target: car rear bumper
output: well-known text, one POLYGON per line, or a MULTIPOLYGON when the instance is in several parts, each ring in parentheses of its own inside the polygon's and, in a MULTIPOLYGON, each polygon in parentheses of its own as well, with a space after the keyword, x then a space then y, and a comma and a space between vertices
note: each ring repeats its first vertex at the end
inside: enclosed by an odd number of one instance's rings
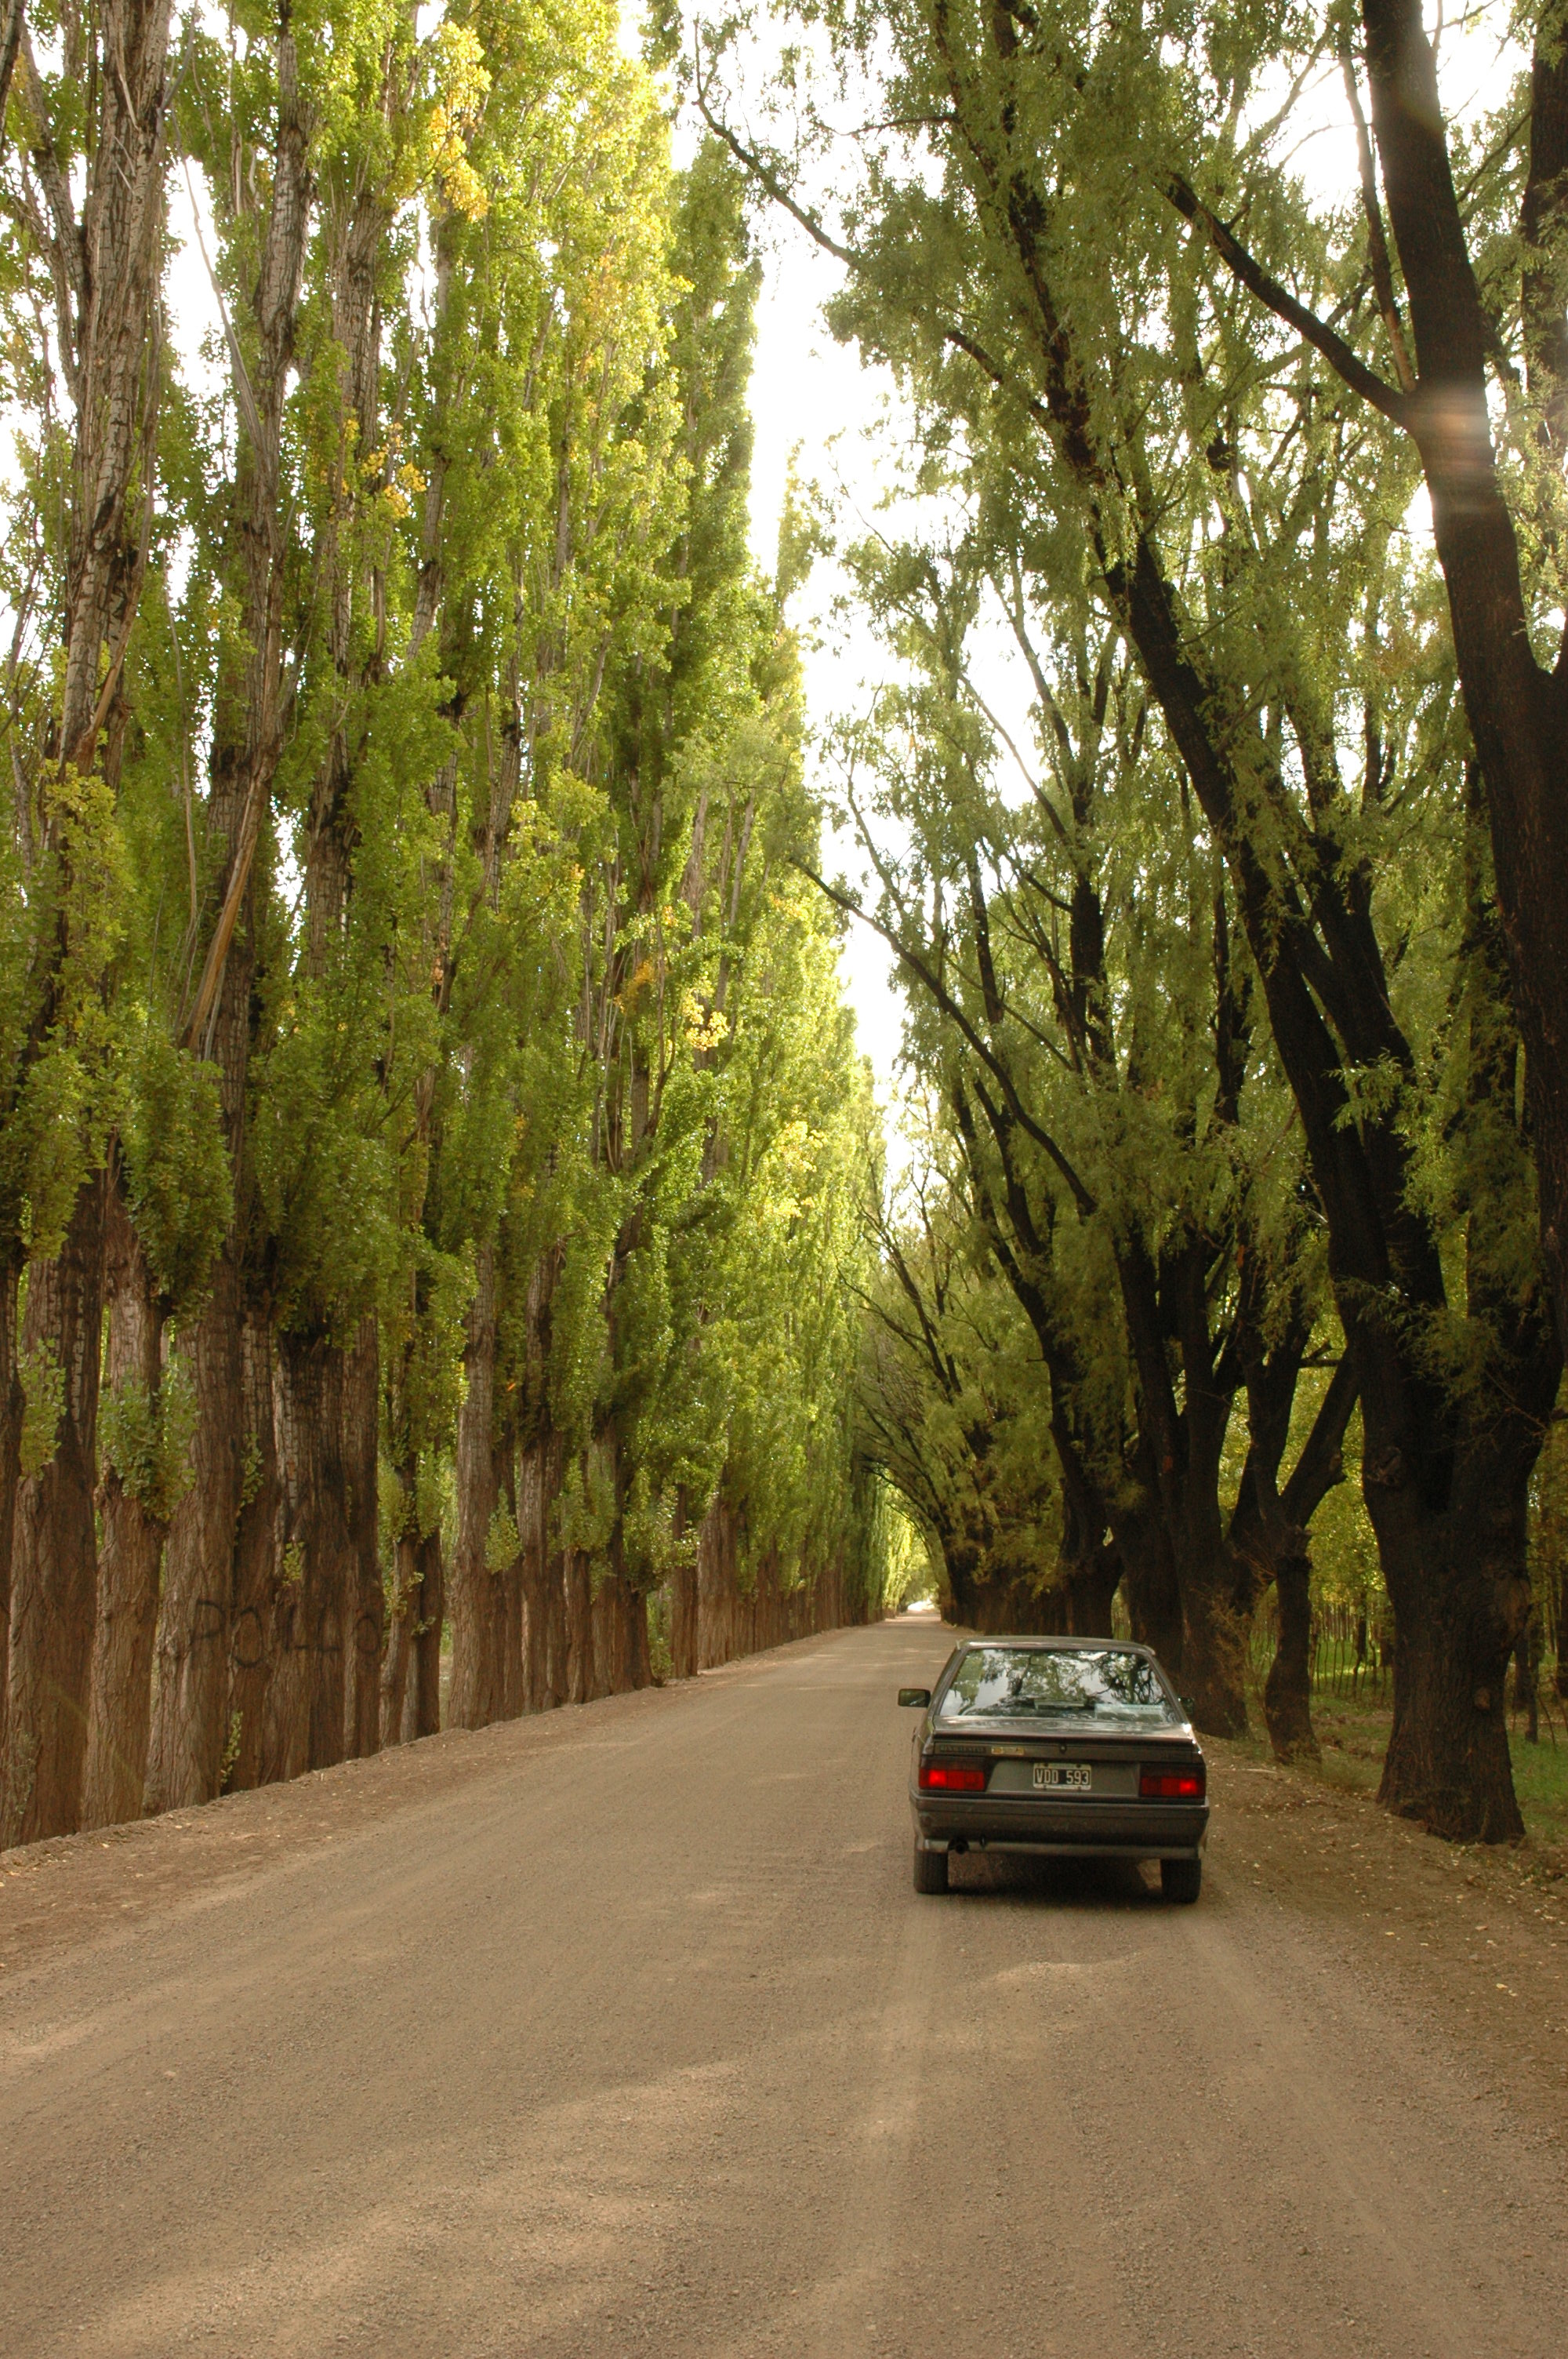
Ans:
POLYGON ((981 1795, 970 1800, 911 1793, 917 1846, 922 1849, 950 1850, 968 1848, 1031 1852, 1049 1855, 1141 1858, 1191 1857, 1199 1855, 1207 1832, 1208 1804, 1153 1804, 1138 1800, 1008 1800, 981 1795))

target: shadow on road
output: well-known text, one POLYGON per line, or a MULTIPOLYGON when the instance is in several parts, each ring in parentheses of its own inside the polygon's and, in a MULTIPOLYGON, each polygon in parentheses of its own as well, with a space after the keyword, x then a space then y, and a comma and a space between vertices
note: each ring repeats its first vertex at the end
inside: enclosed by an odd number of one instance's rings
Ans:
POLYGON ((1036 1859, 1019 1854, 973 1853, 951 1858, 949 1897, 979 1901, 997 1895, 1047 1906, 1112 1911, 1166 1908, 1158 1885, 1158 1867, 1142 1868, 1138 1863, 1102 1860, 1036 1859))

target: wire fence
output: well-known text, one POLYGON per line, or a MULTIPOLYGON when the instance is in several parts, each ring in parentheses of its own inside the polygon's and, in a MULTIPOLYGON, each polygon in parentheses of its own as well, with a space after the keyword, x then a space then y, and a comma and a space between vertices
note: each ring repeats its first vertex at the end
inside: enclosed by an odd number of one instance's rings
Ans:
MULTIPOLYGON (((1386 1598, 1374 1593, 1362 1600, 1322 1600, 1314 1605, 1311 1638, 1312 1685, 1314 1695, 1374 1707, 1391 1705, 1395 1646, 1392 1614, 1386 1598)), ((1510 1723, 1517 1728, 1539 1724, 1553 1744, 1568 1736, 1568 1682, 1560 1672, 1565 1632, 1558 1629, 1554 1600, 1549 1593, 1544 1610, 1538 1599, 1527 1674, 1517 1658, 1509 1667, 1508 1696, 1510 1723), (1533 1680, 1534 1712, 1530 1701, 1533 1680)), ((1252 1624, 1248 1681, 1260 1703, 1278 1638, 1274 1594, 1266 1592, 1252 1624)))

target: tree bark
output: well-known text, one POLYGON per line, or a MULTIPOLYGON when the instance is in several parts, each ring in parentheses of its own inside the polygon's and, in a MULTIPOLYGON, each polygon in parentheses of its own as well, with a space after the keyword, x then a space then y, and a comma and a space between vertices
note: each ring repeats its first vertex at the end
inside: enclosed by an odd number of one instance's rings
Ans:
POLYGON ((379 1550, 379 1358, 377 1321, 373 1313, 362 1319, 343 1373, 343 1450, 347 1495, 350 1559, 344 1736, 350 1758, 374 1754, 380 1744, 380 1684, 384 1618, 384 1599, 379 1550))
POLYGON ((1433 1832, 1464 1842, 1517 1841, 1525 1832, 1512 1782, 1507 1723, 1507 1671, 1530 1595, 1522 1571, 1522 1488, 1443 1518, 1411 1516, 1408 1550, 1383 1541, 1383 1562, 1397 1618, 1393 1728, 1379 1798, 1397 1813, 1420 1819, 1433 1832))
POLYGON ((276 1433, 275 1341, 269 1315, 260 1304, 247 1304, 241 1334, 242 1393, 242 1475, 239 1516, 234 1538, 232 1609, 229 1628, 229 1687, 225 1753, 232 1752, 225 1784, 228 1790, 248 1790, 264 1781, 268 1701, 280 1629, 283 1493, 276 1433))
POLYGON ((452 1726, 483 1727, 497 1716, 500 1690, 499 1636, 494 1579, 486 1566, 486 1549, 498 1495, 493 1429, 495 1411, 495 1248, 487 1243, 477 1255, 475 1295, 468 1314, 464 1356, 465 1391, 459 1417, 456 1461, 458 1528, 448 1598, 452 1627, 452 1666, 449 1718, 452 1726))
POLYGON ((580 1549, 573 1548, 564 1550, 564 1580, 566 1642, 566 1701, 579 1704, 590 1701, 593 1694, 594 1664, 591 1571, 588 1556, 580 1549))
MULTIPOLYGON (((96 1497, 101 1538, 81 1826, 88 1829, 130 1821, 142 1815, 151 1712, 151 1684, 160 1561, 168 1523, 160 1501, 128 1487, 122 1473, 106 1462, 96 1497)), ((112 1397, 134 1386, 149 1403, 157 1403, 163 1384, 162 1315, 146 1262, 118 1183, 109 1182, 105 1268, 109 1300, 103 1373, 112 1397)))
POLYGON ((12 1569, 16 1503, 20 1473, 19 1459, 25 1401, 17 1364, 18 1261, 16 1252, 0 1244, 0 1839, 8 1821, 7 1801, 12 1569))
POLYGON ((438 1734, 442 1724, 440 1681, 442 1644, 446 1613, 444 1564, 439 1529, 419 1538, 414 1549, 417 1583, 415 1589, 408 1683, 402 1728, 404 1742, 438 1734))
POLYGON ((1122 1570, 1122 1587, 1133 1638, 1152 1647, 1170 1677, 1181 1681, 1183 1631, 1180 1593, 1163 1518, 1141 1505, 1116 1505, 1111 1509, 1112 1532, 1122 1570))
POLYGON ((1320 1757, 1311 1713, 1311 1558, 1303 1553, 1281 1555, 1275 1566, 1277 1627, 1276 1651, 1265 1682, 1264 1701, 1265 1721, 1275 1757, 1282 1762, 1320 1757))
POLYGON ((80 1190, 59 1256, 31 1266, 24 1328, 24 1345, 33 1353, 54 1352, 64 1386, 54 1453, 39 1472, 22 1477, 17 1492, 12 1570, 7 1793, 4 1843, 23 1843, 74 1831, 80 1820, 97 1584, 94 1503, 107 1175, 102 1171, 80 1190))
POLYGON ((344 1624, 352 1579, 343 1450, 343 1352, 324 1333, 283 1333, 277 1347, 278 1428, 283 1484, 283 1552, 275 1672, 268 1709, 264 1782, 332 1765, 344 1757, 344 1624))
MULTIPOLYGON (((233 1549, 243 1476, 243 1363, 238 1274, 232 1238, 218 1261, 210 1301, 180 1346, 195 1392, 196 1420, 192 1444, 193 1484, 172 1516, 165 1551, 165 1571, 157 1638, 157 1689, 147 1768, 146 1808, 152 1813, 207 1801, 219 1792, 227 1733, 229 1626, 233 1549)), ((230 1006, 226 1012, 242 1024, 249 1017, 230 1006)))

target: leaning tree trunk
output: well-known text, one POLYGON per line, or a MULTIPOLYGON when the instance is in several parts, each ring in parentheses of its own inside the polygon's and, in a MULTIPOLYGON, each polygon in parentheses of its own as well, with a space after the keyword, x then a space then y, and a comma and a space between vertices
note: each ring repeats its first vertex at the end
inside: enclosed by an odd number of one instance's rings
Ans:
MULTIPOLYGON (((116 1464, 108 1451, 97 1498, 100 1532, 97 1608, 81 1824, 89 1829, 139 1818, 143 1808, 151 1712, 151 1684, 160 1561, 168 1522, 164 1486, 170 1470, 116 1464)), ((156 1427, 165 1415, 161 1310, 143 1250, 119 1186, 110 1185, 106 1269, 109 1300, 104 1372, 112 1402, 156 1427)))
POLYGON ((81 1188, 59 1256, 32 1266, 23 1338, 39 1365, 47 1351, 55 1356, 63 1397, 53 1453, 41 1469, 22 1478, 17 1491, 12 1569, 7 1792, 4 1842, 21 1843, 74 1831, 80 1817, 97 1583, 94 1504, 106 1173, 81 1188))

